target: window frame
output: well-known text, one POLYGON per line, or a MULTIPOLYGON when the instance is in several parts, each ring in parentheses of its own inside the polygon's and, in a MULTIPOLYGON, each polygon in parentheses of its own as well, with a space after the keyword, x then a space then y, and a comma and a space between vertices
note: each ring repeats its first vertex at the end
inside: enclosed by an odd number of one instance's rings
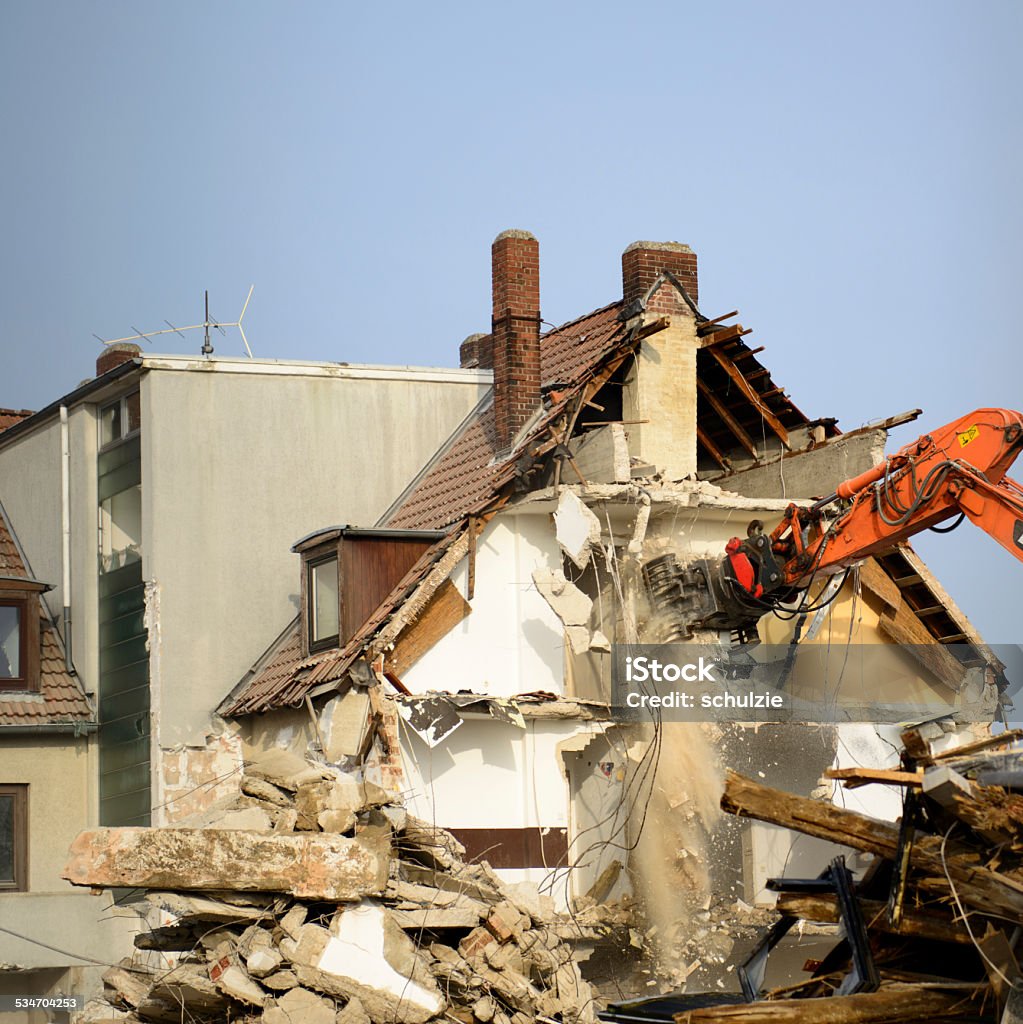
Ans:
POLYGON ((98 451, 106 451, 125 441, 139 433, 141 429, 141 390, 137 388, 132 391, 121 395, 115 399, 98 406, 96 419, 98 438, 98 451), (103 423, 105 411, 117 407, 120 415, 121 431, 117 437, 104 442, 103 433, 103 423), (128 429, 129 419, 129 404, 134 398, 138 406, 138 425, 133 429, 128 429))
POLYGON ((38 594, 21 588, 14 588, 0 584, 0 607, 16 607, 19 611, 20 642, 19 659, 19 675, 15 677, 0 677, 0 693, 19 692, 38 692, 40 688, 40 626, 38 606, 38 594))
POLYGON ((8 892, 28 892, 28 859, 29 848, 28 815, 29 784, 17 783, 0 783, 0 796, 12 796, 14 801, 13 830, 14 880, 10 882, 0 879, 0 894, 8 892))
POLYGON ((311 554, 304 559, 303 602, 306 622, 305 641, 308 653, 315 653, 333 648, 339 647, 342 623, 340 565, 340 551, 335 543, 329 549, 311 554), (337 613, 338 627, 337 632, 327 637, 314 638, 315 622, 315 603, 313 583, 314 569, 331 562, 335 565, 337 599, 338 603, 337 613))

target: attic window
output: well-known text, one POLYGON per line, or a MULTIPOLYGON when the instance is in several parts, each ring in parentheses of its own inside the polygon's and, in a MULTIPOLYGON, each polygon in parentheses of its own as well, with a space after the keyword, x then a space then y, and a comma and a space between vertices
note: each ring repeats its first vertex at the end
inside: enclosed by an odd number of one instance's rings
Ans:
POLYGON ((338 645, 340 619, 338 561, 336 554, 307 563, 307 577, 309 644, 310 651, 338 645))
POLYGON ((39 590, 46 589, 26 580, 0 579, 0 691, 35 691, 39 690, 40 635, 39 590))
POLYGON ((24 639, 25 624, 26 619, 23 601, 0 601, 0 686, 13 687, 24 683, 23 669, 25 644, 24 639))

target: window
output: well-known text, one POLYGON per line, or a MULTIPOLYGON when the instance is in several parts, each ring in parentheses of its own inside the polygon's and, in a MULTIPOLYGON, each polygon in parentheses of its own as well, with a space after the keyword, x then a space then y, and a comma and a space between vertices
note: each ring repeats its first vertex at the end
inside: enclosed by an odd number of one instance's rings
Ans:
POLYGON ((20 784, 0 784, 0 891, 25 891, 27 887, 27 816, 28 786, 20 784))
POLYGON ((135 391, 116 400, 100 410, 100 447, 105 447, 123 439, 138 431, 140 427, 140 392, 135 391))
POLYGON ((308 564, 307 590, 309 613, 309 650, 321 649, 338 643, 340 617, 339 610, 338 560, 336 556, 332 556, 308 564))
POLYGON ((23 652, 25 646, 23 636, 25 621, 23 602, 2 602, 0 606, 0 683, 9 685, 24 681, 23 666, 24 659, 23 652))
POLYGON ((40 624, 39 593, 49 588, 30 580, 0 579, 0 692, 39 690, 40 624))

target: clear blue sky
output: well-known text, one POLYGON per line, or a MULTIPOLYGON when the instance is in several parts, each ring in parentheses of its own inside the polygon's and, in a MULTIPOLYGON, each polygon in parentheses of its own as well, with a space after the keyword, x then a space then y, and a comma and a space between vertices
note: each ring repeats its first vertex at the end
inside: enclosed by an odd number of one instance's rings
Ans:
MULTIPOLYGON (((267 357, 455 365, 461 338, 489 326, 489 243, 505 227, 527 227, 540 238, 543 315, 555 323, 619 297, 621 249, 636 238, 688 241, 700 256, 701 307, 711 317, 738 307, 774 376, 809 415, 836 415, 845 429, 919 405, 926 416, 893 436, 896 445, 979 405, 1023 406, 1016 301, 1023 275, 1020 108, 1023 7, 1019 3, 835 3, 447 4, 33 2, 10 0, 0 6, 3 238, 0 260, 0 405, 39 408, 90 375, 103 338, 199 320, 205 287, 215 316, 234 320, 251 282, 257 287, 246 320, 253 351, 267 357)), ((924 537, 917 546, 991 641, 1018 641, 1020 565, 966 526, 951 537, 924 537)), ((154 345, 154 351, 198 351, 199 337, 154 345)), ((243 354, 236 335, 216 342, 219 354, 243 354)))

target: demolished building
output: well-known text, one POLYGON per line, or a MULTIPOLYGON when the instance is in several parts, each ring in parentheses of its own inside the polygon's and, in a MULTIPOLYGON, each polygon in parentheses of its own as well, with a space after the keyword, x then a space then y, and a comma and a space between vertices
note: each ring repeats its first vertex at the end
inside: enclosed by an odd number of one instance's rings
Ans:
MULTIPOLYGON (((332 762, 363 765, 376 783, 403 796, 415 815, 450 830, 473 858, 487 860, 507 884, 538 888, 565 910, 596 894, 601 901, 636 896, 665 936, 711 902, 771 900, 764 883, 784 865, 815 859, 819 852, 756 823, 719 822, 720 765, 750 766, 784 789, 819 794, 825 768, 858 763, 891 764, 896 728, 870 725, 671 726, 644 737, 612 720, 609 655, 613 643, 680 638, 644 570, 661 558, 721 557, 727 540, 756 520, 778 520, 790 501, 818 497, 883 459, 886 428, 913 418, 918 410, 843 434, 829 418, 810 420, 792 403, 744 340, 749 330, 700 313, 695 254, 681 244, 637 242, 622 253, 623 298, 541 335, 537 242, 525 231, 500 234, 493 246, 493 321, 491 334, 470 336, 461 347, 463 365, 493 367, 494 386, 371 530, 324 529, 296 543, 305 598, 295 621, 221 705, 221 714, 240 723, 246 751, 317 748, 332 762), (361 609, 319 644, 314 590, 325 565, 343 621, 350 605, 361 609)), ((948 681, 954 640, 975 664, 997 667, 996 658, 908 545, 866 561, 818 620, 811 644, 910 643, 933 653, 906 668, 947 705, 949 737, 960 729, 953 716, 963 696, 948 681)), ((896 794, 854 794, 874 814, 895 818, 901 808, 896 794)), ((788 643, 793 627, 772 622, 773 642, 788 643)))
MULTIPOLYGON (((536 925, 556 910, 578 915, 617 900, 613 946, 674 948, 676 963, 645 983, 670 987, 707 980, 728 985, 739 916, 769 896, 765 880, 783 866, 816 861, 819 852, 758 822, 720 822, 717 812, 723 763, 763 775, 780 788, 819 795, 827 767, 890 762, 889 734, 874 726, 690 725, 636 729, 615 720, 609 689, 612 644, 674 635, 674 612, 658 606, 655 566, 714 557, 753 520, 778 520, 791 500, 810 500, 882 458, 886 429, 912 413, 844 434, 831 419, 809 420, 788 398, 745 341, 747 329, 700 313, 695 254, 679 243, 635 243, 622 254, 623 296, 606 306, 541 335, 537 242, 526 232, 500 234, 493 247, 494 313, 491 334, 470 336, 461 347, 463 383, 476 390, 450 433, 391 505, 366 527, 399 485, 370 513, 335 502, 336 491, 292 461, 295 491, 317 497, 283 545, 280 521, 258 546, 265 586, 298 613, 251 643, 245 663, 256 662, 211 715, 219 668, 189 682, 191 731, 159 746, 159 763, 145 772, 158 783, 158 825, 294 833, 300 847, 380 823, 328 804, 295 818, 245 782, 245 768, 280 750, 305 755, 374 786, 421 821, 447 832, 468 863, 486 863, 502 899, 517 905, 536 925)), ((903 546, 865 563, 829 606, 808 644, 910 641, 940 652, 909 668, 955 712, 962 696, 944 678, 952 640, 965 644, 973 662, 992 663, 980 638, 910 548, 903 546)), ((184 672, 165 641, 164 591, 145 575, 148 670, 184 672)), ((428 904, 416 908, 417 944, 470 927, 428 904)), ((566 928, 578 959, 600 960, 601 928, 566 928)), ((864 797, 870 811, 894 818, 899 802, 887 791, 864 797)), ((161 706, 178 723, 180 698, 161 686, 161 706)), ((177 927, 182 904, 167 918, 148 918, 152 927, 177 927)), ((183 370, 155 359, 149 370, 183 370)), ((276 998, 256 979, 259 999, 276 998)))

